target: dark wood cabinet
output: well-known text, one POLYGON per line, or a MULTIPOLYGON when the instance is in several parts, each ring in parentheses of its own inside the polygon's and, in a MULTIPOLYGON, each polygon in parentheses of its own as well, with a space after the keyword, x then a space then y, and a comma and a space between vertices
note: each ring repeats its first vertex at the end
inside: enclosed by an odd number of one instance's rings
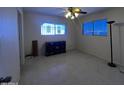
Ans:
POLYGON ((65 53, 66 51, 66 42, 64 41, 60 41, 56 42, 46 42, 45 45, 45 55, 48 56, 61 53, 65 53))

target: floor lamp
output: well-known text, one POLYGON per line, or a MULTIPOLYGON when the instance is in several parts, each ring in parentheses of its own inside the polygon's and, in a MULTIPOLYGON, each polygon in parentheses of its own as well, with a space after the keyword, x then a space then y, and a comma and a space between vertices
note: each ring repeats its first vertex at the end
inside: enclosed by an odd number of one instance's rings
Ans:
POLYGON ((106 22, 109 24, 110 28, 110 41, 111 53, 111 62, 108 63, 108 66, 112 67, 116 67, 116 65, 117 64, 113 63, 113 51, 112 38, 112 24, 116 22, 114 21, 108 21, 110 22, 106 22))

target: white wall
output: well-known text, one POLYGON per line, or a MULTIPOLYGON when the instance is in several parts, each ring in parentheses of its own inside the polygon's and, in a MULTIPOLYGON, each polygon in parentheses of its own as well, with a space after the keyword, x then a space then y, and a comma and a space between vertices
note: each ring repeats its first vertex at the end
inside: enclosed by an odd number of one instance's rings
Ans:
POLYGON ((21 65, 25 63, 25 58, 24 45, 24 26, 23 13, 23 8, 17 8, 18 14, 18 27, 19 33, 20 37, 19 35, 20 39, 19 43, 20 49, 20 58, 21 60, 20 59, 21 63, 20 61, 21 65), (20 13, 20 18, 19 16, 20 13))
POLYGON ((16 8, 0 8, 0 77, 12 76, 12 82, 17 82, 19 81, 20 73, 20 69, 19 52, 19 44, 18 33, 17 16, 17 12, 16 8))
POLYGON ((24 32, 25 38, 24 36, 25 40, 25 55, 28 54, 32 53, 31 52, 32 44, 32 40, 38 40, 39 54, 42 55, 43 55, 44 49, 44 43, 47 41, 57 41, 66 40, 67 46, 67 50, 70 50, 75 48, 75 35, 73 30, 74 29, 70 27, 74 24, 72 23, 73 24, 69 24, 64 18, 59 17, 49 16, 41 14, 33 13, 29 13, 25 12, 24 15, 24 32), (65 24, 66 24, 67 28, 67 33, 66 35, 46 36, 41 35, 41 25, 46 22, 55 23, 62 24, 60 23, 65 24))
MULTIPOLYGON (((96 13, 88 15, 88 16, 83 17, 79 19, 80 21, 81 22, 79 25, 78 23, 78 28, 80 28, 77 34, 77 49, 81 50, 82 51, 96 56, 108 61, 110 61, 110 47, 109 36, 109 32, 107 37, 93 36, 86 36, 82 35, 81 27, 81 23, 83 23, 83 22, 87 21, 91 21, 93 20, 107 18, 108 21, 112 20, 116 21, 116 23, 120 22, 124 22, 124 8, 110 8, 110 9, 96 13)), ((120 42, 119 37, 120 37, 119 35, 120 31, 119 33, 119 29, 118 27, 114 25, 113 28, 113 44, 114 58, 114 62, 118 64, 124 65, 124 59, 122 63, 120 60, 120 42)), ((120 29, 123 30, 124 30, 124 29, 120 29)), ((124 55, 122 55, 123 56, 124 58, 124 55)), ((124 37, 123 35, 122 37, 124 37)), ((109 28, 108 29, 109 31, 109 28)), ((124 48, 124 45, 123 46, 124 48)))

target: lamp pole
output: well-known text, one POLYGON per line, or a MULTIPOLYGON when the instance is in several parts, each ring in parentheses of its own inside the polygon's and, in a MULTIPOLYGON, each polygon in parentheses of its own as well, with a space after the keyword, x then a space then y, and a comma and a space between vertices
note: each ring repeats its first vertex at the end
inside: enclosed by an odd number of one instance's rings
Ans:
POLYGON ((112 38, 112 24, 116 22, 114 21, 108 21, 110 22, 106 22, 109 24, 110 28, 110 41, 111 53, 111 62, 108 63, 108 66, 112 67, 116 67, 116 65, 117 64, 113 63, 113 51, 112 38))

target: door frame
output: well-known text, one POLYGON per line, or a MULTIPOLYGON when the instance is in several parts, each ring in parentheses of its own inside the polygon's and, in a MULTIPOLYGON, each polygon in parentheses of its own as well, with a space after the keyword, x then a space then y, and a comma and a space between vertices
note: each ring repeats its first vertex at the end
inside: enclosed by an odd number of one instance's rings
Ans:
POLYGON ((23 12, 22 8, 17 8, 17 19, 18 27, 19 41, 19 48, 20 54, 19 52, 20 58, 20 68, 21 66, 22 65, 25 63, 24 48, 24 31, 23 26, 24 28, 23 23, 23 12), (21 24, 20 25, 20 23, 21 23, 21 24))

